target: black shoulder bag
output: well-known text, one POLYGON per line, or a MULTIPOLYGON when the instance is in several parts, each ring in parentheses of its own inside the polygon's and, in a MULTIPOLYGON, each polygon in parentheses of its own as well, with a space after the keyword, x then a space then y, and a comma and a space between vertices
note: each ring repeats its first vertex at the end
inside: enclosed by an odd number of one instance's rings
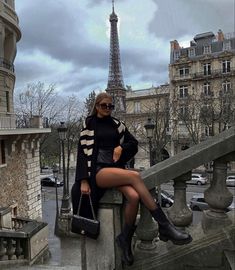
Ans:
POLYGON ((96 240, 99 235, 100 231, 100 221, 99 221, 96 219, 94 211, 93 206, 90 195, 88 195, 92 212, 93 218, 94 219, 89 219, 81 216, 79 215, 80 211, 83 194, 81 194, 78 208, 77 215, 73 215, 71 226, 71 230, 74 234, 75 233, 87 236, 96 240))

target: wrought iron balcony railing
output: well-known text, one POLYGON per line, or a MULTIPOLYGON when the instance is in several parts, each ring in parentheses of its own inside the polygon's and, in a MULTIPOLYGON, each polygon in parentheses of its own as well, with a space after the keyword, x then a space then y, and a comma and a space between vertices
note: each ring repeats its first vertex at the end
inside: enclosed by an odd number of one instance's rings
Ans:
POLYGON ((235 74, 235 68, 231 68, 224 70, 222 69, 218 69, 212 70, 209 72, 203 72, 205 71, 200 72, 196 72, 183 75, 177 75, 173 76, 172 81, 185 80, 186 80, 205 79, 217 77, 226 76, 231 76, 235 74))

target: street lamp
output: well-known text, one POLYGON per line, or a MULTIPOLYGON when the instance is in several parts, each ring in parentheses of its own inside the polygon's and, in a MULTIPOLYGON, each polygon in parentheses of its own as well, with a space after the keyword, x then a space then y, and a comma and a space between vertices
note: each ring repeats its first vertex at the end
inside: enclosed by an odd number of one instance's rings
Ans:
POLYGON ((57 188, 58 174, 59 171, 57 165, 54 165, 53 168, 53 175, 55 180, 56 188, 56 216, 55 221, 54 234, 57 235, 58 235, 59 229, 58 220, 59 216, 59 212, 58 197, 58 190, 57 188))
POLYGON ((61 206, 61 213, 69 213, 70 211, 70 206, 69 189, 68 184, 67 186, 65 167, 65 141, 67 138, 67 127, 66 127, 64 122, 60 122, 60 125, 57 130, 58 132, 61 143, 62 149, 62 157, 63 175, 63 196, 61 206))
POLYGON ((152 143, 153 133, 155 125, 152 120, 151 118, 148 118, 146 123, 145 123, 144 127, 146 131, 148 140, 149 140, 149 152, 150 162, 150 166, 153 166, 154 164, 153 156, 152 154, 153 150, 152 147, 152 143))

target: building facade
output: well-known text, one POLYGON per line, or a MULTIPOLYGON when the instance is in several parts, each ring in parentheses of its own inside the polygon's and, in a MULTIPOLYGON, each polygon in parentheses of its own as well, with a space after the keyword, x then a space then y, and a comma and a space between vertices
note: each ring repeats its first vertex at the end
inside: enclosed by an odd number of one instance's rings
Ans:
POLYGON ((146 89, 137 90, 133 90, 129 89, 126 96, 126 107, 125 122, 132 134, 138 139, 139 143, 139 150, 135 158, 135 168, 140 169, 147 169, 150 165, 150 156, 149 141, 144 127, 149 117, 155 124, 152 141, 152 147, 154 163, 158 162, 158 156, 157 149, 167 151, 168 154, 171 155, 169 131, 169 101, 170 89, 168 84, 157 87, 153 87, 146 89))
POLYGON ((31 120, 31 128, 20 129, 16 128, 13 102, 14 88, 15 83, 14 62, 16 54, 16 43, 21 39, 21 32, 19 26, 19 21, 15 9, 14 0, 0 0, 0 188, 1 192, 0 201, 0 208, 11 207, 15 215, 36 219, 42 217, 41 194, 39 156, 39 141, 41 136, 45 133, 50 132, 50 129, 43 129, 41 124, 40 117, 33 117, 31 120))
POLYGON ((220 29, 216 35, 211 32, 204 33, 196 35, 190 43, 190 46, 186 48, 181 47, 177 40, 171 41, 171 51, 169 69, 170 90, 171 115, 172 143, 172 148, 175 154, 186 148, 220 132, 234 124, 235 114, 235 35, 233 34, 224 34, 220 29))

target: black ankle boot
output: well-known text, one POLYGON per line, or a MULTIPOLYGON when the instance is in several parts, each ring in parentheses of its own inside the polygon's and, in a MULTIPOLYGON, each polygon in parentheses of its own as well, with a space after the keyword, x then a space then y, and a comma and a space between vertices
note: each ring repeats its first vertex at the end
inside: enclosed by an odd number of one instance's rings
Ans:
POLYGON ((179 245, 187 244, 191 242, 192 241, 192 237, 187 233, 177 229, 168 219, 165 214, 161 208, 159 204, 157 204, 157 209, 153 210, 155 211, 150 211, 154 219, 158 222, 159 228, 159 239, 165 242, 169 240, 171 240, 174 244, 179 245))
POLYGON ((136 227, 135 225, 131 226, 132 225, 125 224, 121 234, 120 234, 116 237, 116 241, 119 247, 121 248, 122 252, 122 262, 129 266, 133 264, 134 260, 133 253, 132 255, 132 250, 131 246, 132 238, 136 229, 136 227))

